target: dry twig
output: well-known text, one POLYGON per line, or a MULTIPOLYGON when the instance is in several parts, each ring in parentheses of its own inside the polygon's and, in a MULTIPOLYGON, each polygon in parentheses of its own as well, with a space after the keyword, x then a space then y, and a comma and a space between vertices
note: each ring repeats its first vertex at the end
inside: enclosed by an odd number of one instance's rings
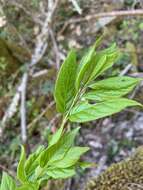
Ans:
POLYGON ((0 170, 7 172, 8 174, 14 178, 15 178, 15 176, 12 171, 11 171, 4 166, 0 164, 0 170))
MULTIPOLYGON (((41 29, 41 32, 37 37, 35 45, 35 49, 30 62, 27 66, 27 69, 25 73, 23 74, 21 82, 18 88, 18 90, 13 98, 12 102, 5 115, 2 121, 2 124, 3 130, 6 123, 15 113, 16 112, 19 99, 20 97, 21 101, 21 109, 20 107, 21 113, 21 131, 22 141, 24 145, 27 141, 26 122, 26 96, 27 84, 29 76, 30 73, 33 72, 34 69, 36 65, 40 61, 44 54, 48 45, 48 42, 47 42, 49 35, 49 25, 51 24, 53 16, 58 4, 59 0, 49 0, 48 3, 48 8, 47 12, 45 16, 46 18, 44 23, 41 29), (10 114, 9 115, 9 110, 12 113, 10 114), (17 100, 17 101, 14 102, 14 100, 17 100), (13 107, 11 106, 12 104, 13 106, 13 107), (17 96, 17 99, 16 98, 17 96)), ((2 134, 2 131, 1 132, 2 134)))
POLYGON ((59 33, 63 33, 70 24, 76 24, 82 22, 86 22, 94 19, 98 19, 102 17, 117 17, 132 16, 143 16, 143 9, 138 9, 136 10, 123 10, 117 11, 105 12, 89 15, 87 15, 87 16, 74 19, 73 18, 64 23, 64 25, 61 30, 62 32, 59 33))
POLYGON ((53 28, 49 28, 49 30, 51 38, 53 45, 56 58, 56 65, 57 71, 59 69, 60 65, 60 54, 59 50, 55 37, 54 33, 52 29, 53 28))
POLYGON ((55 103, 56 102, 52 101, 39 115, 29 124, 28 125, 27 127, 28 129, 35 125, 45 114, 55 103))

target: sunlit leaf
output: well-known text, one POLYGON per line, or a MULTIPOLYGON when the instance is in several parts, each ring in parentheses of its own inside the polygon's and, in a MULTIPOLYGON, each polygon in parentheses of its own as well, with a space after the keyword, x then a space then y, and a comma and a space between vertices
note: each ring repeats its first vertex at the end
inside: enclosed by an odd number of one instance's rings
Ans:
POLYGON ((71 177, 75 175, 75 169, 73 168, 55 168, 57 169, 53 168, 53 170, 51 167, 49 170, 48 168, 47 175, 54 179, 65 179, 71 177))
POLYGON ((30 154, 28 158, 25 163, 25 169, 24 167, 26 175, 29 177, 33 174, 34 174, 36 168, 38 167, 39 163, 40 155, 44 148, 44 146, 39 146, 39 147, 34 153, 30 154))
POLYGON ((91 85, 89 87, 93 89, 94 90, 91 90, 87 93, 85 94, 84 98, 91 100, 100 101, 106 100, 111 98, 115 98, 123 96, 129 93, 141 80, 141 79, 124 76, 120 77, 120 76, 118 77, 114 77, 107 79, 102 80, 91 85))
POLYGON ((128 99, 124 98, 116 98, 108 100, 107 100, 100 103, 94 104, 90 104, 86 102, 84 102, 74 107, 71 112, 69 117, 70 121, 75 122, 85 122, 94 120, 105 117, 105 116, 109 116, 115 113, 119 112, 127 107, 134 106, 141 106, 141 104, 133 100, 128 99))
POLYGON ((1 190, 15 190, 16 186, 14 179, 6 173, 4 171, 3 173, 1 182, 0 189, 1 190))
POLYGON ((25 183, 27 181, 27 177, 25 171, 25 167, 26 157, 25 150, 23 146, 21 146, 21 154, 19 162, 17 169, 17 178, 22 182, 20 183, 25 183))
POLYGON ((79 157, 90 149, 87 147, 72 147, 72 149, 71 147, 65 155, 64 158, 58 161, 53 163, 54 167, 61 168, 65 168, 70 167, 76 164, 76 162, 81 158, 79 157))
POLYGON ((112 46, 104 50, 97 52, 95 52, 95 49, 96 45, 90 48, 89 52, 85 55, 81 61, 81 62, 78 69, 79 72, 78 72, 76 80, 76 89, 79 89, 80 87, 84 87, 99 76, 100 75, 112 66, 115 62, 119 56, 119 52, 117 49, 115 44, 112 45, 112 46))
POLYGON ((99 38, 92 47, 90 47, 88 51, 83 57, 79 65, 78 70, 77 76, 76 79, 76 88, 77 90, 86 83, 87 79, 88 79, 92 69, 93 69, 94 65, 94 61, 93 59, 95 54, 95 50, 96 48, 99 44, 101 40, 101 38, 99 38))
POLYGON ((120 54, 119 53, 118 49, 116 48, 116 44, 112 44, 114 45, 110 45, 112 46, 108 48, 99 52, 96 55, 95 53, 94 59, 94 63, 95 61, 94 67, 87 82, 88 83, 95 79, 100 75, 106 71, 108 69, 113 66, 113 65, 119 57, 120 54))
POLYGON ((67 151, 73 146, 74 140, 79 130, 79 128, 78 128, 74 129, 74 130, 63 135, 59 141, 55 144, 49 148, 49 146, 42 154, 40 160, 40 166, 43 167, 48 164, 50 165, 55 161, 62 159, 67 151))
POLYGON ((50 147, 58 142, 62 135, 64 126, 63 126, 59 128, 55 134, 53 134, 49 143, 49 147, 50 147))

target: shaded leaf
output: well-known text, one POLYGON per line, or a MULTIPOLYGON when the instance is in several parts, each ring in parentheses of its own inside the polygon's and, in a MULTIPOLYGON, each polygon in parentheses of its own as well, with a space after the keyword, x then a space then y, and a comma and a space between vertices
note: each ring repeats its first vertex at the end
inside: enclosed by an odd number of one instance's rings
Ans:
POLYGON ((78 64, 76 62, 76 54, 72 49, 68 55, 66 59, 62 65, 58 74, 58 75, 55 86, 55 91, 54 95, 57 107, 57 110, 62 113, 66 112, 67 109, 70 105, 75 94, 75 83, 77 68, 78 64))

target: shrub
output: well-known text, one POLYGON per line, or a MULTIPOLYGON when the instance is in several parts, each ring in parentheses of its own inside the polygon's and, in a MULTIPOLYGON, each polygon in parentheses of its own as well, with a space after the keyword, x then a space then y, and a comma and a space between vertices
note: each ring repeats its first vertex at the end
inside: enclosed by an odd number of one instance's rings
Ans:
POLYGON ((79 63, 77 63, 76 54, 74 50, 71 50, 61 67, 56 82, 54 95, 57 107, 57 111, 61 113, 64 118, 60 127, 52 137, 47 147, 41 146, 33 153, 26 158, 24 147, 21 147, 21 155, 17 170, 17 177, 14 179, 4 172, 2 178, 0 190, 38 190, 42 182, 52 179, 63 179, 75 175, 77 167, 85 168, 90 166, 90 163, 82 162, 80 160, 81 155, 87 152, 90 148, 86 147, 74 146, 74 140, 80 128, 76 128, 69 132, 66 129, 66 125, 67 121, 81 123, 94 120, 108 116, 118 112, 129 106, 141 106, 141 104, 133 100, 123 97, 129 93, 140 81, 142 79, 124 76, 114 77, 98 81, 98 77, 111 67, 119 57, 120 53, 115 44, 111 45, 109 48, 99 51, 96 50, 102 38, 99 38, 93 46, 88 50, 79 63))

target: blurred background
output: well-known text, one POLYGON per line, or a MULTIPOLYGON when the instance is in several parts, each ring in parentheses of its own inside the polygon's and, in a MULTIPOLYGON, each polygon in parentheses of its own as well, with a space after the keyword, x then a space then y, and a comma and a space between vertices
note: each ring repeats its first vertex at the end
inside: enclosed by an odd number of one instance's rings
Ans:
MULTIPOLYGON (((24 74, 28 73, 28 81, 26 87, 26 100, 25 98, 27 116, 26 121, 27 132, 26 139, 27 152, 33 151, 41 144, 47 145, 48 139, 52 133, 54 133, 59 126, 62 117, 56 111, 53 95, 54 85, 58 70, 68 51, 72 48, 77 49, 79 58, 84 54, 89 46, 93 44, 98 36, 104 33, 105 36, 101 45, 101 49, 116 41, 121 53, 121 57, 101 78, 105 78, 109 76, 126 75, 137 77, 143 77, 143 15, 138 14, 133 16, 130 12, 143 9, 143 0, 62 0, 58 1, 36 0, 0 0, 0 118, 1 122, 0 135, 0 171, 7 170, 14 175, 16 168, 20 153, 20 149, 19 145, 23 142, 23 132, 21 128, 20 95, 19 87, 24 74), (114 16, 110 17, 109 16, 101 17, 96 14, 102 13, 113 12, 115 12, 114 16), (117 16, 116 11, 130 11, 126 16, 117 16), (34 67, 31 64, 33 60, 36 60, 34 67), (49 17, 47 29, 46 24, 48 15, 49 17), (37 50, 35 54, 40 57, 32 57, 37 50)), ((97 166, 89 169, 84 172, 79 170, 74 178, 69 180, 63 181, 50 182, 44 190, 78 190, 82 189, 89 178, 99 175, 101 171, 105 170, 110 164, 125 159, 137 147, 143 144, 143 113, 140 109, 131 108, 123 111, 110 117, 81 125, 80 133, 76 141, 77 145, 86 145, 92 149, 82 159, 98 164, 97 166)), ((143 85, 142 83, 128 96, 143 103, 143 85)), ((68 127, 74 127, 75 124, 68 127)))

